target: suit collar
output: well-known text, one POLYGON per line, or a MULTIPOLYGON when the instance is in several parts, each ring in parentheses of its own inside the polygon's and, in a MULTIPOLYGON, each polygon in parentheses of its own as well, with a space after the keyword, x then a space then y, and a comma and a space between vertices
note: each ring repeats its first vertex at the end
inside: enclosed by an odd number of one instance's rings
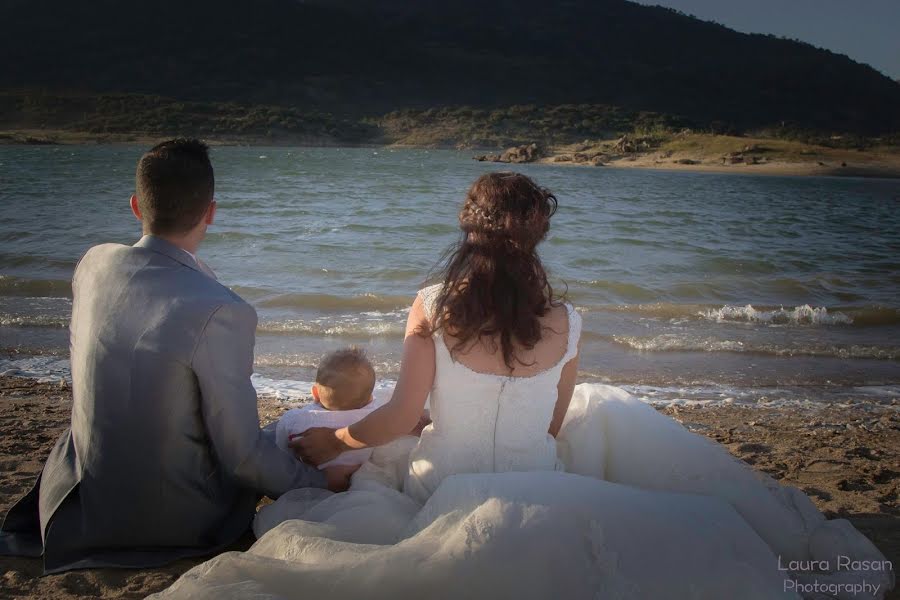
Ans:
POLYGON ((133 247, 145 248, 162 254, 186 266, 202 273, 207 274, 193 256, 184 250, 173 244, 161 238, 149 234, 143 236, 133 247))

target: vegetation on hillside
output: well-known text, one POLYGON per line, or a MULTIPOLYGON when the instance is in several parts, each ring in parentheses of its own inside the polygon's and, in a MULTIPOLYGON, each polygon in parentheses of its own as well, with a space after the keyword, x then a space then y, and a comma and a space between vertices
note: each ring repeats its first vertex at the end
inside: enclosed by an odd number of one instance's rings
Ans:
POLYGON ((0 92, 0 130, 8 131, 0 140, 32 143, 81 140, 120 141, 188 135, 224 142, 317 145, 391 144, 408 146, 500 149, 534 142, 543 147, 577 144, 588 145, 610 144, 626 134, 643 150, 704 150, 685 146, 690 144, 715 145, 705 149, 723 154, 766 139, 771 150, 811 146, 859 150, 900 148, 900 134, 875 137, 855 134, 834 135, 787 128, 772 128, 739 136, 715 135, 716 131, 685 118, 606 105, 593 104, 544 106, 522 105, 488 109, 467 106, 400 110, 376 117, 337 116, 321 111, 266 105, 187 101, 135 94, 61 95, 32 91, 0 92))
MULTIPOLYGON (((480 0, 254 0, 159 0, 152 2, 37 0, 0 1, 0 21, 9 24, 0 38, 0 78, 6 89, 40 89, 49 94, 78 93, 172 98, 216 107, 218 125, 234 125, 239 132, 298 131, 329 135, 363 119, 378 121, 382 115, 405 109, 427 112, 431 107, 446 106, 508 112, 510 106, 627 106, 626 120, 642 114, 679 115, 698 127, 721 133, 741 133, 770 127, 781 131, 873 135, 900 131, 900 84, 865 65, 809 45, 769 36, 743 34, 666 9, 619 0, 497 0, 487 3, 480 0), (252 106, 268 107, 248 121, 237 114, 252 106)), ((518 138, 515 122, 505 128, 449 108, 448 120, 466 131, 467 144, 518 138)), ((206 128, 199 106, 166 104, 166 114, 154 116, 155 107, 141 108, 146 121, 134 124, 148 130, 166 123, 206 128)), ((617 117, 588 107, 581 121, 563 115, 566 132, 618 129, 617 117)), ((77 118, 89 128, 129 128, 128 118, 114 100, 100 120, 77 118)), ((537 136, 556 136, 552 115, 535 114, 537 136)), ((407 130, 402 113, 384 120, 386 129, 407 130)), ((424 123, 429 117, 416 113, 415 119, 424 123)), ((352 136, 366 136, 351 127, 352 136)), ((5 111, 0 120, 13 121, 5 111)))
POLYGON ((638 131, 668 130, 687 127, 690 123, 685 119, 650 112, 628 110, 613 106, 584 104, 579 105, 567 104, 554 106, 517 105, 492 109, 482 109, 471 107, 449 107, 421 110, 400 110, 370 121, 382 128, 384 138, 396 144, 419 146, 455 146, 478 148, 498 148, 534 142, 546 145, 570 143, 588 138, 602 138, 638 131))
POLYGON ((278 106, 246 105, 235 103, 188 102, 159 97, 133 94, 75 95, 32 93, 0 93, 0 126, 10 129, 62 130, 100 136, 111 134, 123 134, 161 137, 179 135, 224 139, 249 139, 321 144, 330 143, 362 143, 375 140, 379 132, 375 126, 354 119, 338 118, 323 112, 278 106))

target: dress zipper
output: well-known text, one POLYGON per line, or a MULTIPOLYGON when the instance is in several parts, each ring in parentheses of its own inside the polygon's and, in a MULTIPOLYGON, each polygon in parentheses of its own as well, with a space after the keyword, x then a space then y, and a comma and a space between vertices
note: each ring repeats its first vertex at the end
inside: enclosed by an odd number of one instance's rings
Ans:
POLYGON ((496 452, 497 438, 497 431, 501 405, 501 400, 506 386, 509 380, 508 379, 504 379, 499 390, 497 398, 497 404, 494 424, 493 443, 492 447, 493 453, 493 472, 497 472, 496 452))

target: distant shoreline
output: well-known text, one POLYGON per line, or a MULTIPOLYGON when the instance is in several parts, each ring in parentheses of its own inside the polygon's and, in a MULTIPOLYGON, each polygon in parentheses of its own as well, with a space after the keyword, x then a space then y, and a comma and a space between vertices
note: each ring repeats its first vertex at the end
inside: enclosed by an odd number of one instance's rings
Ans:
POLYGON ((878 147, 865 151, 828 147, 781 139, 719 135, 686 132, 679 134, 643 138, 624 136, 618 139, 549 147, 537 161, 546 164, 641 169, 772 176, 825 176, 900 179, 900 151, 893 147, 878 147))
MULTIPOLYGON (((615 140, 605 140, 547 147, 539 158, 522 162, 535 164, 690 172, 777 176, 829 176, 900 179, 900 153, 893 148, 862 151, 829 148, 765 138, 747 138, 706 134, 690 134, 664 141, 656 148, 622 153, 610 152, 615 140)), ((49 145, 137 145, 148 146, 168 137, 138 133, 96 133, 64 130, 36 129, 13 129, 0 132, 0 145, 42 146, 49 145)), ((479 150, 448 143, 359 143, 301 136, 270 138, 253 135, 220 135, 203 137, 212 146, 289 147, 316 147, 442 149, 471 152, 474 160, 479 150)))
MULTIPOLYGON (((856 177, 878 179, 900 179, 900 164, 893 166, 851 166, 845 167, 820 165, 815 162, 803 163, 775 162, 762 165, 749 165, 745 166, 705 164, 692 165, 656 163, 648 160, 629 162, 619 160, 603 166, 607 168, 618 169, 634 169, 670 172, 688 172, 718 174, 734 174, 758 176, 791 177, 856 177)), ((541 161, 541 164, 555 164, 550 161, 541 161)), ((587 167, 587 165, 571 165, 578 167, 587 167)))

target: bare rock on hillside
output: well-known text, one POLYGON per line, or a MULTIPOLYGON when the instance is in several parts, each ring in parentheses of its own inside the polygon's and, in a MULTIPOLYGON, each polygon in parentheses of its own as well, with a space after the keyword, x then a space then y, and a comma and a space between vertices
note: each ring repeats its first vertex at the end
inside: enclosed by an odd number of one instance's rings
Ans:
POLYGON ((527 163, 535 161, 543 155, 540 147, 535 143, 530 144, 514 147, 508 149, 503 152, 500 158, 500 162, 515 163, 527 163))
POLYGON ((621 137, 614 143, 613 148, 615 152, 624 154, 636 152, 637 150, 634 140, 633 140, 626 134, 621 137))
POLYGON ((512 147, 505 150, 500 155, 494 154, 487 154, 474 157, 475 160, 482 161, 520 164, 534 162, 543 156, 543 150, 535 143, 512 147))
POLYGON ((658 141, 650 137, 631 137, 627 133, 613 143, 612 149, 615 153, 622 154, 627 154, 643 152, 648 152, 658 145, 658 141))

